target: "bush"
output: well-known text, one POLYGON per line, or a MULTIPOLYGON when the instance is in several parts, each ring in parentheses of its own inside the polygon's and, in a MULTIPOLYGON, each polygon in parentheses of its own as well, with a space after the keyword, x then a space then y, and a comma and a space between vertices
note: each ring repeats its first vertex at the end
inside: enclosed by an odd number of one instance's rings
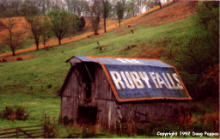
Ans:
POLYGON ((12 107, 6 106, 5 109, 0 112, 0 117, 4 119, 11 120, 26 120, 28 118, 29 114, 29 112, 22 106, 10 106, 12 107))
POLYGON ((2 111, 2 115, 3 117, 2 118, 9 120, 11 114, 12 116, 14 113, 12 108, 7 106, 6 106, 4 110, 2 111))
POLYGON ((185 83, 191 94, 194 99, 201 99, 205 98, 210 95, 219 91, 216 89, 209 90, 208 94, 206 89, 205 92, 203 87, 208 88, 219 88, 214 85, 216 84, 211 84, 206 80, 202 80, 202 77, 206 74, 209 69, 219 63, 219 35, 218 30, 219 32, 219 24, 218 26, 219 19, 218 6, 218 2, 199 2, 196 7, 197 13, 193 18, 194 20, 195 28, 190 31, 189 35, 182 39, 180 46, 178 50, 178 54, 175 59, 177 63, 177 67, 179 68, 181 73, 184 74, 184 79, 185 83))
POLYGON ((42 120, 44 128, 44 133, 46 138, 53 138, 58 136, 58 135, 55 123, 55 119, 53 117, 51 120, 51 117, 46 115, 45 113, 43 119, 44 120, 42 120))
POLYGON ((86 24, 85 18, 84 17, 80 17, 79 20, 79 26, 78 24, 79 31, 82 31, 86 24))
POLYGON ((24 59, 21 57, 17 57, 17 59, 15 60, 20 61, 24 59))
POLYGON ((73 122, 73 120, 68 118, 67 116, 64 116, 63 120, 63 124, 66 125, 72 124, 73 122))
POLYGON ((15 113, 16 115, 16 119, 19 120, 26 120, 29 115, 29 114, 25 108, 21 106, 18 106, 16 109, 15 113))

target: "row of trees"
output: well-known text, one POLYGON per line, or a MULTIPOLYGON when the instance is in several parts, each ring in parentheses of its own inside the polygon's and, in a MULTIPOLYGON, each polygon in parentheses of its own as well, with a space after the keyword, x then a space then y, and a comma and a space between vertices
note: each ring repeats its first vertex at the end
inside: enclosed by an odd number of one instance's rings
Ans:
MULTIPOLYGON (((15 17, 16 16, 23 16, 25 13, 21 10, 23 7, 24 3, 33 3, 39 10, 40 14, 45 14, 53 9, 59 9, 66 10, 70 12, 74 13, 79 16, 90 16, 91 8, 91 6, 94 2, 94 0, 3 0, 1 1, 0 2, 0 11, 1 15, 0 16, 3 17, 7 16, 8 12, 11 10, 15 17)), ((122 2, 123 4, 125 17, 127 18, 138 15, 139 14, 145 10, 151 8, 156 5, 161 4, 160 0, 96 0, 102 5, 104 1, 105 6, 104 4, 103 6, 105 7, 107 6, 109 10, 109 16, 112 17, 116 17, 116 12, 115 8, 118 2, 122 2)))
POLYGON ((12 11, 8 11, 4 13, 7 18, 4 18, 4 20, 0 20, 0 29, 2 30, 6 30, 7 33, 2 34, 1 37, 1 43, 10 47, 11 50, 13 55, 15 55, 15 51, 17 47, 23 45, 24 41, 28 36, 28 32, 30 32, 36 46, 36 50, 39 50, 39 46, 41 39, 45 47, 47 41, 53 36, 55 36, 58 40, 59 45, 61 44, 61 40, 67 35, 71 35, 79 30, 81 30, 85 25, 85 21, 83 17, 79 18, 74 14, 64 10, 56 9, 51 9, 53 10, 47 12, 47 14, 43 15, 39 9, 39 7, 37 7, 33 1, 31 1, 27 0, 27 1, 23 3, 22 7, 19 12, 22 13, 26 21, 23 25, 23 27, 19 26, 18 25, 22 23, 15 17, 13 17, 15 14, 13 10, 12 11))
POLYGON ((2 36, 2 43, 10 47, 11 50, 14 56, 15 54, 16 47, 20 46, 24 41, 27 31, 22 30, 18 30, 16 26, 17 22, 14 16, 24 16, 27 23, 24 27, 31 33, 34 40, 36 46, 36 50, 39 50, 39 46, 41 39, 45 47, 47 41, 53 36, 57 38, 59 46, 61 44, 61 40, 68 35, 72 35, 76 32, 82 29, 85 25, 85 19, 78 16, 89 16, 94 34, 97 36, 101 17, 104 19, 104 31, 107 32, 106 26, 108 17, 117 17, 119 25, 120 27, 121 20, 125 17, 135 16, 143 10, 143 5, 150 5, 147 7, 151 7, 161 2, 158 0, 156 1, 146 0, 85 0, 24 0, 5 0, 0 2, 0 9, 1 17, 7 17, 4 22, 0 23, 1 28, 8 30, 8 35, 2 36))
MULTIPOLYGON (((81 15, 82 12, 88 16, 89 16, 93 19, 91 21, 93 29, 95 34, 98 34, 98 31, 97 33, 99 27, 100 17, 103 17, 104 21, 104 31, 107 32, 106 27, 106 19, 109 17, 115 17, 119 20, 118 21, 120 27, 121 20, 124 18, 127 18, 138 15, 139 14, 144 10, 154 7, 156 5, 160 5, 161 8, 161 4, 160 0, 93 0, 87 3, 87 6, 85 6, 86 1, 84 0, 65 0, 67 3, 72 4, 69 2, 73 2, 78 1, 79 5, 78 4, 78 15, 81 15), (89 14, 89 15, 87 14, 88 12, 89 14)), ((74 11, 77 9, 77 7, 70 7, 73 5, 69 5, 67 6, 69 10, 74 11)))
POLYGON ((98 26, 100 21, 100 17, 103 17, 104 21, 104 29, 106 33, 106 19, 109 17, 117 17, 120 26, 120 23, 123 18, 127 18, 138 15, 139 14, 145 10, 151 8, 156 5, 161 5, 161 4, 160 0, 3 0, 5 1, 0 1, 0 12, 2 17, 7 17, 10 13, 10 16, 26 16, 27 12, 26 8, 31 6, 29 5, 31 5, 37 9, 38 13, 46 15, 48 12, 54 9, 58 9, 68 11, 68 12, 76 14, 78 16, 84 16, 91 17, 92 26, 95 33, 96 34, 97 34, 98 26))

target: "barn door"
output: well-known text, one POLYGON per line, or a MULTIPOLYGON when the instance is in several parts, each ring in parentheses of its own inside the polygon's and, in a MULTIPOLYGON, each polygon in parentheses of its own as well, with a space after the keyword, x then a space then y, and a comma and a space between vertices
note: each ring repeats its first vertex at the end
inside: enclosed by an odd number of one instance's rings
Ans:
POLYGON ((92 125, 96 124, 97 118, 97 107, 85 106, 79 106, 78 109, 78 115, 77 120, 78 124, 88 124, 92 125))

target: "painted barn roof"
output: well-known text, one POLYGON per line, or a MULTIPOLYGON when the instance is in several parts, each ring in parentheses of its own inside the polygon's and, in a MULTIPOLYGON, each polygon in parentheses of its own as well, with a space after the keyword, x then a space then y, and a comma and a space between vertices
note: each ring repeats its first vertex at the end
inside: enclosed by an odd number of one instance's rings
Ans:
POLYGON ((111 57, 105 57, 83 56, 75 56, 67 61, 72 64, 84 62, 93 62, 101 65, 105 73, 109 83, 111 87, 118 102, 142 101, 147 100, 167 99, 170 100, 192 100, 182 81, 179 75, 174 67, 156 59, 147 59, 133 58, 111 57))

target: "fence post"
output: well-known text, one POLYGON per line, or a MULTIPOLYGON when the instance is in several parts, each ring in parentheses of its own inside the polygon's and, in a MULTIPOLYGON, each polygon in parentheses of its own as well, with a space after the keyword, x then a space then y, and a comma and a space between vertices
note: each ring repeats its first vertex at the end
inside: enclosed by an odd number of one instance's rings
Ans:
POLYGON ((16 128, 16 138, 20 137, 18 135, 18 128, 16 128))

